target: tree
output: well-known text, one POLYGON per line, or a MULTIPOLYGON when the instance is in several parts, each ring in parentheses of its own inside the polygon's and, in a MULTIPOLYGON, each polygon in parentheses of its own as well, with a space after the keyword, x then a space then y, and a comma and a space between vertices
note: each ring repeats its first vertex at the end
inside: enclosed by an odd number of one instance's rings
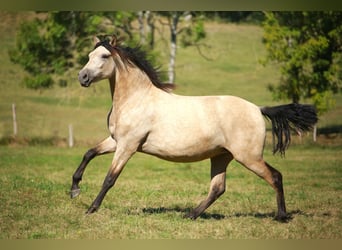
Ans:
POLYGON ((169 81, 170 83, 174 83, 175 77, 175 65, 177 49, 177 35, 180 30, 178 30, 178 24, 181 16, 181 12, 172 12, 167 15, 168 17, 168 23, 170 30, 170 58, 168 71, 169 81))
POLYGON ((36 19, 30 22, 26 22, 21 25, 20 30, 17 35, 17 48, 9 51, 10 59, 15 63, 22 65, 25 70, 30 73, 30 75, 35 77, 26 77, 24 81, 27 87, 36 89, 45 88, 52 86, 53 81, 50 75, 52 73, 60 73, 68 65, 67 60, 71 54, 67 52, 68 42, 65 38, 66 29, 59 25, 53 26, 50 20, 44 24, 45 33, 41 35, 39 26, 43 23, 40 19, 36 19))
POLYGON ((175 79, 175 66, 176 62, 177 46, 178 36, 181 35, 182 46, 185 47, 195 45, 199 43, 197 42, 205 37, 205 33, 202 15, 196 16, 196 13, 175 11, 169 12, 159 12, 160 15, 167 18, 167 23, 161 21, 162 25, 166 25, 169 27, 170 35, 170 55, 168 71, 168 79, 169 83, 174 83, 175 79))
POLYGON ((278 85, 270 85, 269 88, 276 99, 289 99, 296 103, 305 98, 310 99, 317 108, 319 112, 323 112, 329 109, 332 104, 332 95, 340 91, 342 87, 342 12, 275 12, 265 13, 266 18, 263 24, 264 32, 263 40, 268 54, 264 63, 276 62, 280 64, 281 76, 280 81, 278 85))

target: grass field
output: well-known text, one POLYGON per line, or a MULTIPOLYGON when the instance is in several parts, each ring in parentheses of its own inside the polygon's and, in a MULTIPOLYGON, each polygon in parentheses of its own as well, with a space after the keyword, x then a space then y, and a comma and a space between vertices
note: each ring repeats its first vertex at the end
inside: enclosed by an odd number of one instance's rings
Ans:
POLYGON ((82 193, 77 199, 71 200, 68 193, 71 182, 71 176, 85 148, 68 149, 49 147, 1 147, 1 166, 0 170, 1 190, 0 238, 21 239, 43 238, 82 239, 96 239, 100 238, 117 239, 147 239, 158 238, 179 239, 183 238, 200 239, 206 238, 225 239, 249 239, 253 238, 270 239, 341 239, 341 193, 342 187, 340 167, 342 163, 340 155, 341 147, 304 146, 296 145, 289 151, 285 159, 266 154, 266 158, 283 173, 287 208, 293 219, 286 225, 273 220, 276 209, 275 194, 268 185, 234 161, 228 169, 227 182, 227 192, 195 222, 181 217, 206 196, 209 183, 209 162, 178 164, 167 162, 137 153, 129 162, 114 188, 107 195, 100 210, 91 216, 84 215, 86 210, 101 187, 111 156, 103 156, 94 160, 85 174, 82 184, 82 193))
MULTIPOLYGON (((6 36, 0 41, 0 183, 0 200, 2 207, 0 214, 0 239, 97 239, 101 238, 140 239, 164 238, 171 239, 202 239, 206 238, 223 239, 341 239, 342 220, 341 216, 342 162, 342 95, 336 96, 336 108, 321 116, 318 126, 320 132, 317 142, 313 144, 310 133, 301 140, 295 137, 286 157, 272 156, 270 135, 268 135, 264 158, 283 173, 287 208, 293 219, 284 225, 273 220, 276 209, 275 194, 267 184, 235 162, 228 168, 226 193, 197 220, 193 221, 181 218, 184 214, 199 203, 207 194, 209 186, 209 161, 181 164, 167 162, 138 153, 130 160, 115 186, 107 195, 98 213, 86 217, 84 213, 99 191, 111 160, 111 155, 96 158, 90 165, 81 184, 82 191, 80 197, 71 201, 69 197, 71 177, 87 148, 107 136, 106 118, 110 105, 108 83, 101 82, 88 89, 81 88, 77 80, 77 69, 68 72, 70 79, 68 88, 55 87, 39 92, 23 88, 20 84, 25 74, 19 66, 10 63, 7 52, 15 43, 15 27, 23 19, 32 15, 25 13, 17 14, 0 12, 3 21, 0 25, 0 32, 6 36), (18 139, 11 142, 12 128, 11 103, 17 103, 18 139), (76 146, 70 150, 66 145, 69 124, 73 124, 76 146)), ((207 61, 198 54, 196 48, 179 49, 177 57, 177 93, 188 95, 232 94, 243 97, 259 105, 277 105, 266 88, 267 84, 276 82, 279 76, 276 66, 262 67, 259 63, 265 52, 261 41, 262 29, 256 26, 215 23, 207 23, 207 44, 211 46, 202 51, 213 60, 207 61)), ((167 66, 167 52, 160 41, 156 46, 161 48, 161 57, 167 66)))

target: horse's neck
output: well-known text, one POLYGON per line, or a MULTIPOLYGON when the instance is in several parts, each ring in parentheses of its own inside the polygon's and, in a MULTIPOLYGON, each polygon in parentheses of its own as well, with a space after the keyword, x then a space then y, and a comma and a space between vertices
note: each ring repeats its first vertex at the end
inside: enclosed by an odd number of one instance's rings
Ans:
POLYGON ((115 81, 110 79, 110 83, 112 94, 113 104, 118 105, 132 101, 138 98, 137 97, 145 95, 150 91, 153 91, 155 88, 146 74, 139 69, 130 67, 115 73, 115 81))

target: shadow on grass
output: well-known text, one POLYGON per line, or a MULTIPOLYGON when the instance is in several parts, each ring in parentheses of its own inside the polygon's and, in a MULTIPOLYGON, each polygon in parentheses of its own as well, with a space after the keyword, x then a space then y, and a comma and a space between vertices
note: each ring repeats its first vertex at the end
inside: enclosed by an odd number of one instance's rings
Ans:
MULTIPOLYGON (((230 218, 237 217, 253 217, 261 219, 272 218, 276 220, 276 214, 275 212, 267 213, 260 213, 256 212, 258 213, 236 213, 226 217, 230 218)), ((298 215, 307 216, 312 216, 300 210, 292 210, 294 211, 287 212, 287 218, 280 220, 280 222, 287 223, 293 220, 294 216, 298 215)))
MULTIPOLYGON (((172 212, 180 212, 184 214, 185 215, 191 212, 192 210, 192 208, 182 208, 178 207, 170 208, 161 207, 157 208, 144 208, 142 209, 143 213, 150 214, 158 214, 172 212)), ((220 220, 225 218, 225 216, 221 214, 213 213, 204 213, 200 215, 200 218, 207 219, 211 219, 220 220)))
MULTIPOLYGON (((209 219, 220 220, 228 218, 249 217, 254 217, 260 219, 273 218, 274 220, 276 216, 276 212, 266 213, 236 213, 231 215, 227 215, 227 216, 221 214, 204 212, 204 213, 200 215, 200 218, 205 219, 209 219)), ((187 214, 193 209, 191 208, 183 208, 177 207, 171 208, 159 207, 157 208, 144 208, 142 209, 143 213, 150 214, 159 214, 171 212, 180 212, 186 214, 187 214)), ((288 217, 284 222, 290 222, 296 214, 297 215, 311 216, 300 210, 295 210, 287 213, 288 217)))

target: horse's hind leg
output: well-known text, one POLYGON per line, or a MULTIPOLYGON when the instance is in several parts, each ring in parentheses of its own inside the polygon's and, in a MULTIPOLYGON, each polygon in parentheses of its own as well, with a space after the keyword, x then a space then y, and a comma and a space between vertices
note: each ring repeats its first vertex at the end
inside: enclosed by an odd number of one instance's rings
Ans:
POLYGON ((284 221, 288 220, 288 215, 287 217, 286 210, 285 201, 283 188, 282 177, 281 173, 266 162, 262 159, 260 159, 260 160, 249 163, 245 163, 241 162, 247 168, 255 173, 262 178, 272 186, 276 192, 277 203, 278 211, 276 218, 276 219, 280 221, 284 221))
POLYGON ((229 153, 211 158, 211 180, 209 192, 207 198, 198 205, 193 211, 189 213, 186 217, 193 219, 195 219, 201 214, 216 200, 225 192, 226 184, 226 169, 229 163, 234 157, 229 153))
POLYGON ((85 153, 81 162, 79 166, 73 175, 72 180, 71 192, 70 193, 71 198, 73 198, 77 197, 80 193, 79 183, 82 179, 83 174, 88 164, 92 159, 98 155, 106 154, 107 153, 114 152, 116 149, 116 143, 114 139, 110 136, 104 140, 96 146, 95 147, 90 149, 85 153))

